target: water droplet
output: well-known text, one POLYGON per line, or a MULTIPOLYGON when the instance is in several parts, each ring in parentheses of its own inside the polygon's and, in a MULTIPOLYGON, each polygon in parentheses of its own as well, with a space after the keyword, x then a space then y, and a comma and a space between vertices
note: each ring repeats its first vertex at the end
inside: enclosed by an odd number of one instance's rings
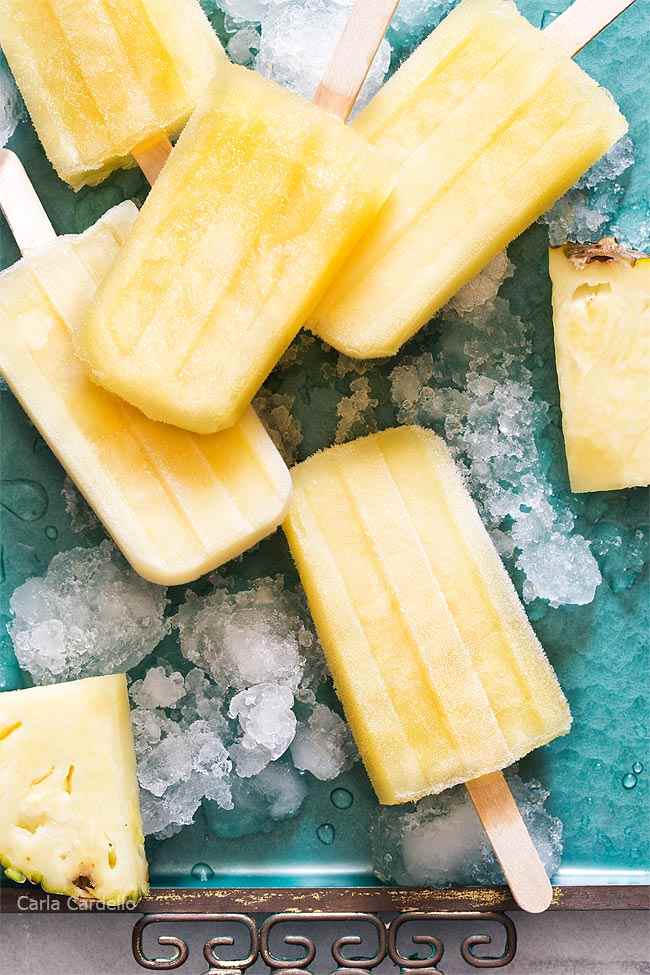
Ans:
POLYGON ((20 478, 16 479, 0 479, 0 485, 2 489, 2 500, 0 504, 8 511, 23 522, 34 522, 43 517, 48 507, 48 496, 42 485, 32 480, 20 478))
POLYGON ((339 809, 349 809, 352 805, 354 801, 353 795, 349 790, 342 788, 336 788, 331 792, 330 797, 332 804, 339 809))
POLYGON ((48 539, 55 541, 58 537, 58 529, 54 526, 50 525, 45 528, 45 534, 48 539))
POLYGON ((635 762, 632 767, 632 771, 637 774, 637 775, 642 773, 644 769, 644 767, 641 762, 635 762))
POLYGON ((326 823, 319 826, 316 831, 317 836, 321 843, 328 846, 333 844, 335 837, 335 829, 333 825, 328 823, 326 823))
POLYGON ((622 784, 624 788, 629 790, 634 788, 637 783, 637 778, 635 774, 631 773, 628 773, 622 777, 622 784))
POLYGON ((214 876, 214 872, 209 864, 201 862, 194 865, 191 871, 192 876, 202 882, 205 882, 209 880, 214 876))

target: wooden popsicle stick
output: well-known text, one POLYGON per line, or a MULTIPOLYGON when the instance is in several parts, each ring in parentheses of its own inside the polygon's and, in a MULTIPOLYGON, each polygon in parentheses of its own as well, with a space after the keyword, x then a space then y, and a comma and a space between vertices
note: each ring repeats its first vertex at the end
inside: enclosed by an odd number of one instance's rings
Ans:
POLYGON ((349 18, 338 42, 332 58, 314 97, 315 104, 345 120, 350 113, 395 10, 399 0, 356 0, 349 18))
POLYGON ((25 256, 51 243, 57 236, 55 231, 28 177, 20 160, 11 150, 3 149, 0 152, 0 207, 9 225, 21 253, 25 256))
POLYGON ((163 168, 173 149, 171 142, 165 133, 161 134, 153 140, 150 139, 136 147, 132 152, 132 154, 149 183, 153 185, 163 168))
POLYGON ((550 906, 553 895, 552 886, 508 785, 502 773, 495 772, 467 782, 466 787, 500 864, 515 900, 522 910, 532 913, 541 913, 550 906))
POLYGON ((636 0, 574 0, 573 4, 546 27, 543 33, 550 37, 571 56, 577 53, 636 0))

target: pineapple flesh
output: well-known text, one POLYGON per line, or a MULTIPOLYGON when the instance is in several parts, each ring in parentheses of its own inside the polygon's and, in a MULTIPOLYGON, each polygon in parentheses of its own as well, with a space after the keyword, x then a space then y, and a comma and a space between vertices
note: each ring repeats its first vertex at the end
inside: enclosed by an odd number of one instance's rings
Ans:
POLYGON ((648 485, 650 481, 650 380, 650 258, 625 251, 607 237, 598 244, 583 246, 567 245, 549 250, 549 266, 553 287, 553 306, 555 345, 565 444, 571 487, 574 492, 588 492, 648 485))
POLYGON ((147 871, 126 680, 123 674, 3 693, 0 697, 0 860, 10 880, 40 883, 45 891, 117 906, 137 901, 148 892, 147 871))

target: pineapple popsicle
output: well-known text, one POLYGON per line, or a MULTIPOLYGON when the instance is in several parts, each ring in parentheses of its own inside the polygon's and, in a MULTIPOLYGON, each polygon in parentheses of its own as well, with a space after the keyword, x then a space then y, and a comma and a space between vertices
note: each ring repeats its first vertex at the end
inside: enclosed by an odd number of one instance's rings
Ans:
MULTIPOLYGON (((0 368, 16 396, 134 568, 147 579, 162 584, 186 583, 236 556, 276 529, 284 517, 291 490, 290 474, 267 433, 252 409, 229 431, 203 438, 148 420, 141 413, 91 382, 73 350, 71 334, 85 315, 100 282, 116 258, 138 214, 135 204, 125 203, 113 209, 80 237, 53 238, 30 256, 0 275, 0 368)), ((24 221, 30 205, 21 194, 24 186, 34 193, 15 157, 4 150, 0 162, 0 203, 7 209, 7 195, 13 203, 15 220, 24 221), (8 180, 13 173, 20 181, 17 187, 8 180)))
POLYGON ((650 289, 650 257, 625 251, 610 237, 594 245, 567 245, 549 250, 549 268, 553 286, 553 310, 556 356, 565 444, 571 487, 574 492, 600 491, 648 485, 650 481, 650 289))
POLYGON ((501 250, 556 201, 628 128, 610 95, 587 76, 568 56, 561 42, 562 17, 553 24, 553 37, 536 29, 518 13, 512 0, 463 0, 408 59, 353 122, 353 127, 387 156, 395 172, 393 191, 372 228, 355 250, 306 327, 350 357, 371 358, 393 354, 501 250))
POLYGON ((369 775, 381 804, 401 804, 502 769, 532 750, 567 732, 571 721, 566 700, 445 445, 432 431, 404 426, 321 452, 293 469, 294 495, 284 527, 335 684, 369 775))
POLYGON ((247 69, 227 64, 220 68, 149 195, 129 241, 105 281, 78 337, 78 349, 98 383, 138 407, 149 417, 205 434, 229 427, 238 420, 327 287, 345 257, 374 218, 386 194, 385 170, 375 150, 339 119, 247 69))
POLYGON ((219 42, 197 0, 0 0, 0 42, 50 161, 62 179, 76 189, 101 182, 113 169, 133 164, 132 151, 163 134, 172 137, 180 131, 224 55, 219 42))

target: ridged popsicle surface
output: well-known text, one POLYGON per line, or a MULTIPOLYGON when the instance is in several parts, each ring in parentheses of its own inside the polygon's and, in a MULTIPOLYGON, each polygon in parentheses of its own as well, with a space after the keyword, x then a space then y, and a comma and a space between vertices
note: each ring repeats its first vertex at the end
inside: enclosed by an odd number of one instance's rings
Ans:
POLYGON ((294 493, 285 528, 335 684, 373 785, 382 804, 403 803, 502 768, 568 730, 571 717, 562 691, 444 443, 430 431, 406 426, 323 451, 293 469, 294 493))
POLYGON ((243 552, 277 527, 284 515, 291 489, 289 472, 256 414, 250 409, 236 426, 222 433, 205 438, 149 420, 137 410, 90 381, 82 362, 74 355, 72 334, 82 322, 99 284, 118 255, 137 216, 137 208, 129 202, 113 209, 80 237, 63 237, 29 260, 23 260, 0 276, 0 366, 10 387, 134 568, 149 580, 166 584, 186 583, 243 552))
POLYGON ((244 68, 229 66, 219 69, 210 90, 187 127, 144 206, 133 234, 102 289, 80 337, 80 348, 98 382, 143 410, 148 416, 202 433, 214 432, 236 422, 316 304, 347 254, 374 218, 387 192, 384 166, 379 163, 376 152, 342 122, 281 87, 244 68))
POLYGON ((354 127, 389 158, 394 170, 394 188, 374 225, 353 253, 309 322, 309 328, 336 348, 353 357, 378 357, 392 354, 489 261, 546 210, 627 130, 627 124, 609 94, 592 80, 551 41, 519 15, 511 0, 464 0, 419 47, 353 122, 354 127))

